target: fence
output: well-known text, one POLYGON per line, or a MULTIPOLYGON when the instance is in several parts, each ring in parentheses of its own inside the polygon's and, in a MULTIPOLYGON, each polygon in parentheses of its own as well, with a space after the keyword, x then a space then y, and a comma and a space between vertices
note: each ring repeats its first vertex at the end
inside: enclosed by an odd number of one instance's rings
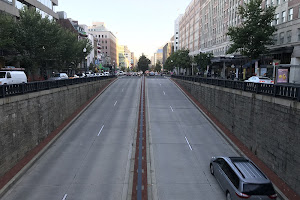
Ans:
POLYGON ((252 92, 259 94, 271 95, 275 97, 280 97, 284 98, 295 99, 300 102, 300 86, 291 85, 283 84, 272 84, 256 83, 240 81, 227 80, 223 79, 208 78, 191 76, 179 76, 173 75, 172 78, 176 78, 178 79, 196 82, 219 86, 229 88, 235 89, 252 92))
POLYGON ((112 78, 115 76, 102 76, 100 77, 89 77, 81 78, 69 79, 50 81, 43 81, 31 82, 23 84, 2 85, 0 85, 0 98, 3 98, 9 96, 28 93, 37 92, 37 91, 46 90, 54 88, 64 87, 65 86, 84 83, 89 82, 102 80, 112 78))

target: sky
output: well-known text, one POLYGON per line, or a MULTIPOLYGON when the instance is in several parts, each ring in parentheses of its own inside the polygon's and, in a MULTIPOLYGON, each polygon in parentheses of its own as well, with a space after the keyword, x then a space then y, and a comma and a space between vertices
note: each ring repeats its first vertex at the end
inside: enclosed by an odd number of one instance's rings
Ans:
POLYGON ((139 58, 143 53, 150 59, 157 50, 159 48, 169 42, 174 33, 174 24, 179 14, 184 14, 186 8, 192 0, 86 0, 82 1, 66 0, 58 0, 58 6, 54 9, 57 11, 64 11, 67 13, 67 17, 78 21, 79 24, 84 24, 91 27, 92 22, 104 22, 107 28, 117 37, 119 45, 127 45, 130 51, 135 53, 135 57, 139 58))

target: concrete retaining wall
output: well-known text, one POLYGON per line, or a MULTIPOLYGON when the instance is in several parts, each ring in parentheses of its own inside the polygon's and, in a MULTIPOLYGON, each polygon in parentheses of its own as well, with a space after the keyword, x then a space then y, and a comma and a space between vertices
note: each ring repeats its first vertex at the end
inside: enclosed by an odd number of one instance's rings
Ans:
POLYGON ((14 166, 30 151, 34 148, 78 109, 92 97, 107 85, 112 79, 108 79, 98 81, 85 83, 32 93, 4 98, 0 99, 0 178, 14 166))
POLYGON ((189 92, 212 114, 228 129, 270 168, 280 177, 293 189, 300 195, 300 106, 300 102, 277 98, 270 96, 263 95, 210 85, 186 81, 174 79, 189 92))

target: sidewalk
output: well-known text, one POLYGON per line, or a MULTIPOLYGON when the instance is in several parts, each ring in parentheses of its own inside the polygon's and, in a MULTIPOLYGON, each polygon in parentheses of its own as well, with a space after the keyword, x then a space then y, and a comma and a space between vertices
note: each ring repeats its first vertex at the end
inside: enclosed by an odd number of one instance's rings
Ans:
POLYGON ((193 101, 202 111, 202 112, 206 114, 207 116, 231 141, 243 154, 254 162, 267 176, 272 182, 279 190, 277 195, 283 199, 296 200, 300 200, 300 195, 299 195, 292 189, 278 176, 265 164, 246 147, 237 137, 218 121, 205 107, 198 102, 196 98, 195 98, 179 84, 174 79, 170 79, 193 101), (283 195, 279 194, 282 193, 283 195))

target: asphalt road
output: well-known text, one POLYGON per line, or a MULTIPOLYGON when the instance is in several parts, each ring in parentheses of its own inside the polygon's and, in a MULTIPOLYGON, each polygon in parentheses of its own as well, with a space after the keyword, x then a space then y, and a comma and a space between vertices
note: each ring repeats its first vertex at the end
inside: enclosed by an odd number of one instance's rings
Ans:
POLYGON ((151 166, 153 181, 152 185, 153 199, 166 200, 208 200, 225 199, 225 195, 222 191, 216 180, 210 173, 209 168, 209 164, 211 157, 220 155, 227 156, 234 156, 238 155, 233 149, 202 114, 169 79, 157 77, 149 77, 146 82, 149 125, 150 144, 150 150, 152 153, 151 162, 151 166))
POLYGON ((111 200, 126 199, 127 195, 129 171, 132 148, 133 138, 137 125, 137 115, 138 109, 141 79, 137 77, 131 78, 122 78, 118 80, 113 84, 93 103, 88 108, 62 135, 46 152, 25 174, 1 199, 6 200, 95 200, 111 200))

